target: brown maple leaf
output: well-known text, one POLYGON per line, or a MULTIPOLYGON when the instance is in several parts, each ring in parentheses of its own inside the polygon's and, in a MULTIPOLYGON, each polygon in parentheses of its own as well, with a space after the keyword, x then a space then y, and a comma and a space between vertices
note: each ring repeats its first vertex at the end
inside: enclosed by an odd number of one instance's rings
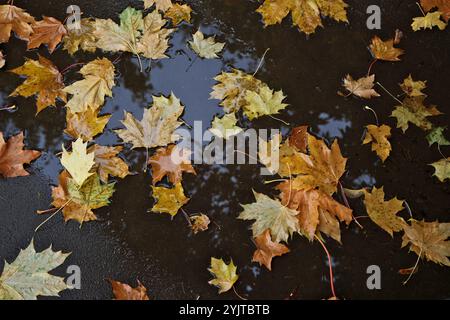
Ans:
POLYGON ((164 176, 168 176, 169 180, 172 184, 176 184, 182 180, 182 173, 185 172, 196 174, 195 170, 190 163, 189 158, 190 154, 187 153, 186 150, 180 149, 175 145, 170 145, 170 146, 163 148, 158 149, 156 153, 150 158, 148 162, 152 168, 152 183, 155 184, 163 179, 164 176))
POLYGON ((12 30, 16 35, 16 36, 23 40, 28 40, 30 35, 33 31, 30 24, 35 22, 34 18, 22 9, 12 5, 0 5, 0 43, 8 42, 12 30))
POLYGON ((135 288, 133 288, 127 284, 116 281, 109 279, 112 286, 113 293, 115 297, 115 300, 149 300, 147 293, 147 289, 143 286, 139 280, 137 280, 138 286, 135 288))
POLYGON ((374 36, 370 45, 370 49, 373 55, 377 60, 392 61, 400 61, 399 56, 404 54, 404 50, 394 47, 394 38, 386 41, 381 40, 378 36, 374 36))
POLYGON ((6 142, 5 142, 2 131, 0 134, 0 175, 1 175, 7 178, 23 176, 27 176, 30 174, 23 168, 24 164, 28 164, 39 157, 41 154, 41 152, 33 150, 23 150, 24 146, 24 142, 23 141, 24 137, 23 132, 17 135, 12 137, 6 142))
POLYGON ((373 89, 374 85, 375 76, 374 74, 369 76, 360 78, 361 79, 355 80, 351 77, 353 76, 347 75, 344 79, 344 83, 343 85, 350 93, 362 98, 369 99, 373 97, 379 97, 380 95, 373 89))
POLYGON ((257 248, 253 255, 252 262, 259 262, 260 265, 264 265, 267 269, 271 271, 271 265, 272 259, 276 256, 280 256, 290 251, 287 246, 280 243, 273 242, 271 236, 270 229, 266 229, 262 234, 254 238, 255 244, 257 248))
POLYGON ((97 171, 99 175, 102 182, 107 183, 109 175, 116 177, 123 178, 130 174, 128 166, 122 159, 117 156, 122 150, 124 148, 121 146, 111 147, 94 144, 94 145, 88 148, 88 153, 94 152, 95 156, 94 160, 96 164, 97 171))
POLYGON ((62 39, 67 33, 65 26, 58 20, 52 17, 43 16, 43 20, 36 22, 32 25, 33 31, 29 39, 27 49, 38 48, 42 44, 47 44, 49 52, 51 53, 55 50, 56 46, 60 43, 62 39))
POLYGON ((420 0, 420 3, 426 13, 434 8, 437 8, 439 12, 443 13, 441 14, 442 17, 447 23, 450 19, 450 1, 446 0, 420 0))
POLYGON ((289 144, 294 147, 298 151, 304 153, 308 152, 307 151, 308 139, 308 132, 307 134, 308 126, 307 125, 301 126, 300 126, 293 128, 289 137, 289 144))

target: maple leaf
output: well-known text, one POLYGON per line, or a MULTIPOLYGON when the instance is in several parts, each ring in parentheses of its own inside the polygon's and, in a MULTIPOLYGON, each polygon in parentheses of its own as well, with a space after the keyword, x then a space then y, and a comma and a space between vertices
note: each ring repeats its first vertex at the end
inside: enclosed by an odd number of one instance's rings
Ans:
POLYGON ((172 0, 143 0, 144 2, 144 8, 147 9, 151 7, 155 4, 157 10, 164 12, 168 10, 173 5, 171 1, 172 0))
POLYGON ((115 300, 149 300, 147 293, 147 289, 143 286, 139 280, 137 280, 138 285, 136 288, 132 288, 130 285, 113 280, 110 279, 109 281, 111 284, 115 300))
POLYGON ((404 133, 409 127, 408 122, 412 123, 423 130, 429 130, 432 128, 432 124, 427 118, 427 117, 440 115, 442 113, 434 106, 430 106, 428 107, 424 105, 425 96, 418 96, 414 97, 405 97, 401 106, 396 106, 394 110, 391 114, 391 117, 397 118, 397 128, 401 128, 404 133))
POLYGON ((90 62, 81 68, 80 73, 83 75, 84 79, 76 82, 64 89, 64 92, 71 94, 72 97, 65 106, 73 113, 83 112, 90 108, 96 110, 102 106, 105 100, 105 96, 112 97, 112 91, 111 90, 114 85, 114 75, 115 69, 113 64, 107 58, 102 58, 90 62))
POLYGON ((379 97, 380 95, 373 89, 374 85, 375 75, 365 77, 355 80, 348 74, 344 79, 344 83, 343 85, 350 93, 362 98, 369 99, 373 97, 379 97))
POLYGON ((434 8, 436 8, 442 13, 442 17, 447 23, 450 19, 450 3, 446 0, 420 0, 420 3, 424 10, 427 12, 434 8))
POLYGON ((65 132, 75 138, 80 138, 84 141, 90 141, 97 135, 102 133, 106 125, 111 117, 111 115, 98 116, 99 111, 89 108, 83 112, 72 114, 69 110, 66 115, 66 120, 67 126, 65 132))
POLYGON ((166 24, 166 20, 161 18, 163 17, 155 11, 146 16, 144 20, 144 32, 142 37, 137 45, 138 51, 145 57, 151 59, 160 59, 169 57, 165 53, 169 47, 169 42, 168 36, 175 30, 173 29, 161 28, 166 24))
POLYGON ((261 235, 257 236, 254 240, 257 248, 253 255, 252 262, 259 262, 260 265, 264 265, 267 269, 271 271, 271 264, 273 257, 280 256, 290 251, 287 246, 272 241, 269 229, 266 229, 261 235))
POLYGON ((432 175, 435 176, 439 179, 439 181, 443 182, 448 179, 450 179, 450 157, 447 157, 449 158, 439 160, 439 161, 429 164, 435 168, 435 173, 432 175))
POLYGON ((33 22, 32 27, 33 31, 29 38, 27 49, 39 48, 41 44, 47 44, 49 52, 51 53, 55 50, 56 46, 60 43, 62 39, 67 33, 66 29, 62 22, 52 17, 43 16, 43 21, 33 22))
POLYGON ((262 15, 265 26, 280 23, 291 11, 292 15, 293 24, 297 26, 302 31, 307 34, 314 33, 317 27, 322 25, 320 15, 328 16, 339 22, 341 21, 348 22, 346 12, 346 8, 349 6, 342 0, 265 0, 264 3, 256 10, 262 15))
POLYGON ((403 218, 397 216, 397 213, 404 209, 402 200, 398 200, 396 197, 386 201, 384 199, 385 195, 383 187, 379 188, 373 187, 371 192, 364 190, 364 202, 368 215, 372 221, 392 236, 393 236, 393 232, 397 232, 402 231, 406 224, 403 218))
POLYGON ((404 50, 394 47, 394 38, 386 41, 381 40, 378 36, 373 36, 370 46, 370 49, 374 57, 378 60, 391 61, 395 62, 396 61, 400 61, 399 56, 404 54, 404 50))
POLYGON ((37 114, 49 106, 56 106, 56 99, 58 98, 65 102, 67 101, 66 94, 63 90, 64 88, 63 77, 57 68, 51 61, 39 55, 39 60, 26 59, 26 61, 22 66, 9 71, 18 75, 28 77, 25 81, 10 94, 10 96, 19 96, 29 97, 37 94, 37 114))
POLYGON ((63 146, 63 151, 61 160, 61 164, 65 167, 78 186, 82 186, 86 179, 92 175, 90 171, 95 164, 94 159, 95 156, 93 152, 89 153, 87 151, 87 143, 83 143, 83 139, 79 138, 74 142, 72 144, 72 152, 68 152, 63 146))
POLYGON ((17 37, 23 40, 28 40, 30 35, 33 31, 31 26, 36 20, 24 10, 20 8, 13 5, 7 5, 0 5, 0 43, 8 42, 12 31, 16 34, 17 37))
POLYGON ((183 21, 190 23, 192 10, 190 6, 186 4, 181 5, 177 3, 174 3, 165 13, 165 17, 172 19, 172 23, 175 27, 183 21))
POLYGON ((160 181, 167 175, 171 183, 174 184, 181 182, 182 178, 182 173, 185 172, 189 173, 196 174, 196 173, 190 162, 190 152, 186 152, 185 148, 184 150, 175 145, 170 145, 170 146, 163 148, 158 149, 154 155, 149 159, 148 163, 151 164, 152 170, 152 181, 153 185, 160 181))
POLYGON ((439 147, 440 146, 446 146, 450 145, 450 141, 448 141, 445 137, 443 133, 446 129, 448 127, 435 127, 435 128, 431 130, 429 134, 426 137, 427 140, 429 144, 429 146, 431 146, 435 143, 437 143, 439 147))
POLYGON ((289 238, 294 232, 298 231, 298 222, 296 217, 298 212, 283 205, 278 200, 274 200, 263 194, 253 191, 256 200, 253 204, 241 205, 244 210, 238 215, 238 219, 245 220, 255 220, 252 226, 253 236, 255 238, 263 233, 267 229, 271 231, 272 238, 276 242, 282 241, 287 242, 289 238))
POLYGON ((426 81, 414 81, 411 75, 411 74, 406 78, 404 79, 403 83, 400 84, 401 89, 409 96, 412 97, 423 96, 427 96, 422 92, 426 87, 426 81))
POLYGON ((1 50, 0 52, 0 69, 4 67, 6 60, 5 62, 5 58, 1 50))
POLYGON ((300 126, 293 128, 290 135, 288 139, 289 145, 293 147, 298 151, 304 153, 308 152, 307 151, 308 139, 308 126, 304 125, 305 126, 300 126))
POLYGON ((121 152, 123 148, 122 146, 110 147, 95 144, 88 148, 87 153, 94 153, 94 159, 96 171, 98 172, 100 179, 103 183, 107 183, 109 175, 115 177, 124 178, 130 174, 128 166, 122 159, 116 155, 121 152))
POLYGON ((144 109, 143 117, 141 121, 136 120, 130 113, 125 112, 125 117, 122 122, 126 129, 115 130, 121 139, 127 143, 130 143, 134 146, 131 148, 150 148, 164 146, 177 141, 180 137, 173 132, 183 123, 178 120, 185 108, 180 103, 180 101, 172 92, 169 98, 162 96, 159 97, 153 96, 153 106, 148 109, 144 109))
POLYGON ((218 54, 224 49, 225 43, 217 42, 215 41, 215 37, 209 37, 205 39, 204 35, 199 29, 193 36, 193 41, 188 41, 192 49, 196 54, 202 58, 211 59, 218 58, 218 54))
POLYGON ((0 133, 0 174, 5 177, 8 178, 23 176, 28 176, 29 174, 24 168, 24 164, 28 164, 39 157, 42 154, 38 151, 32 150, 23 150, 24 146, 24 142, 23 141, 24 137, 23 132, 17 135, 12 137, 6 142, 5 142, 2 131, 0 133))
POLYGON ((204 214, 197 214, 199 215, 194 215, 189 217, 189 219, 191 223, 191 227, 193 231, 194 234, 197 234, 198 232, 205 231, 207 230, 210 223, 210 220, 208 216, 204 214))
POLYGON ((219 138, 227 140, 231 137, 236 135, 243 131, 242 127, 237 126, 237 119, 234 112, 226 114, 220 118, 216 116, 213 119, 211 128, 209 130, 212 134, 219 138))
POLYGON ((176 215, 182 206, 190 200, 185 196, 181 181, 172 188, 158 187, 152 186, 153 196, 157 202, 153 207, 151 211, 162 213, 169 213, 172 217, 176 215))
POLYGON ((429 222, 412 220, 410 225, 405 225, 402 246, 403 248, 409 244, 409 249, 414 252, 420 257, 441 265, 450 266, 450 260, 446 257, 450 257, 450 241, 446 241, 450 236, 450 223, 429 222))
POLYGON ((58 296, 59 292, 68 289, 63 277, 60 277, 49 274, 50 271, 62 265, 70 253, 63 253, 60 251, 53 251, 51 246, 43 251, 36 253, 33 240, 26 249, 21 250, 15 260, 11 263, 5 262, 3 271, 0 277, 0 300, 36 300, 38 296, 58 296))
POLYGON ((341 242, 340 232, 338 219, 348 225, 353 220, 352 210, 340 204, 327 194, 318 190, 299 190, 292 187, 288 181, 276 187, 281 191, 280 197, 283 204, 296 211, 300 232, 312 242, 317 231, 320 231, 328 235, 337 241, 341 242))
POLYGON ((245 97, 246 103, 243 107, 245 115, 251 120, 259 117, 265 115, 269 115, 276 114, 280 111, 286 108, 289 105, 282 102, 286 97, 281 90, 275 92, 266 85, 264 85, 257 91, 247 90, 245 97))
POLYGON ((258 146, 258 156, 259 162, 267 168, 270 173, 275 174, 279 168, 279 157, 276 157, 275 154, 280 148, 280 143, 282 139, 281 133, 277 135, 273 136, 271 140, 266 141, 262 139, 259 139, 258 146))
POLYGON ((391 128, 388 126, 383 124, 382 126, 370 125, 366 126, 367 130, 363 143, 364 144, 372 143, 372 151, 375 151, 382 161, 383 163, 387 159, 392 149, 391 145, 388 139, 391 137, 391 128))
POLYGON ((431 29, 436 26, 441 30, 444 30, 447 26, 447 24, 443 22, 440 18, 442 13, 438 11, 430 13, 432 12, 427 13, 424 17, 414 17, 411 26, 414 32, 422 29, 431 29))
POLYGON ((215 286, 219 288, 219 294, 229 291, 233 287, 234 283, 238 280, 239 277, 236 273, 237 268, 234 264, 232 260, 227 265, 222 258, 218 259, 213 257, 211 259, 211 266, 208 270, 214 277, 214 279, 209 281, 208 283, 215 286))
POLYGON ((84 51, 91 52, 95 52, 97 48, 97 39, 94 34, 95 26, 95 19, 91 18, 84 18, 80 20, 80 29, 68 29, 68 33, 63 39, 63 49, 68 51, 68 53, 72 55, 80 49, 84 51))

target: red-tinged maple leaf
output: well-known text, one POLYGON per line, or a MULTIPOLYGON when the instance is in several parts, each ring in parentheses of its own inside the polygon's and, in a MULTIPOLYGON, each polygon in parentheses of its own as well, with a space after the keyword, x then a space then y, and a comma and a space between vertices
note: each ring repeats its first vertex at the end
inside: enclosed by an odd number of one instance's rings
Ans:
POLYGON ((280 243, 273 242, 271 236, 270 229, 266 229, 265 232, 255 238, 254 239, 257 248, 254 253, 252 261, 257 262, 261 265, 265 265, 267 269, 271 271, 271 265, 272 259, 276 256, 280 256, 290 251, 287 246, 280 243))
POLYGON ((130 285, 109 279, 110 283, 111 283, 114 296, 115 296, 115 300, 149 300, 147 293, 147 289, 143 286, 139 280, 137 280, 138 284, 137 288, 132 288, 130 285))
POLYGON ((21 39, 28 40, 32 30, 31 24, 35 22, 34 18, 22 9, 12 5, 0 5, 0 43, 8 42, 12 31, 21 39))
POLYGON ((64 25, 58 20, 52 17, 48 17, 44 16, 42 21, 38 21, 32 25, 33 31, 31 35, 29 40, 27 49, 38 48, 42 44, 47 44, 49 52, 52 53, 56 47, 61 41, 63 37, 68 33, 64 25))
POLYGON ((300 152, 305 153, 307 152, 308 138, 308 134, 307 132, 308 126, 304 125, 305 126, 300 126, 293 128, 289 137, 289 145, 294 146, 296 150, 300 152))
POLYGON ((42 154, 38 151, 32 150, 23 150, 24 146, 24 142, 23 141, 24 137, 23 132, 17 135, 12 137, 6 142, 5 142, 2 131, 0 133, 0 174, 8 178, 12 177, 27 176, 30 174, 24 169, 24 164, 28 164, 39 157, 42 154))

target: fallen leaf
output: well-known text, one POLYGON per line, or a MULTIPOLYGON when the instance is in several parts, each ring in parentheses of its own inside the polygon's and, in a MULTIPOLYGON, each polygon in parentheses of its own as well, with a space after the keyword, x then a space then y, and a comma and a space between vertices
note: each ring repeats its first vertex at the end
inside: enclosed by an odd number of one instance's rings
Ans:
POLYGON ((321 15, 329 17, 339 22, 348 22, 346 9, 349 6, 342 0, 266 0, 264 2, 257 10, 262 16, 264 21, 265 26, 267 26, 279 23, 291 12, 292 16, 293 25, 298 27, 302 32, 308 34, 314 33, 318 26, 322 26, 321 15))
POLYGON ((424 10, 427 12, 434 8, 436 8, 442 13, 442 17, 447 23, 450 19, 450 3, 446 0, 420 0, 420 3, 424 10))
POLYGON ((232 260, 227 265, 222 258, 218 259, 213 257, 211 259, 211 266, 208 270, 214 277, 214 279, 209 281, 208 283, 215 286, 219 288, 219 294, 229 291, 233 287, 234 283, 238 280, 238 276, 236 273, 237 268, 234 264, 232 260))
POLYGON ((415 274, 417 273, 419 268, 417 267, 419 266, 412 266, 414 267, 399 269, 398 273, 402 275, 408 275, 415 274))
POLYGON ((279 154, 280 145, 282 138, 281 134, 273 136, 271 140, 266 141, 263 139, 259 139, 258 144, 258 158, 259 162, 265 166, 271 174, 276 174, 279 169, 279 157, 275 156, 277 151, 279 154))
POLYGON ((97 111, 104 103, 106 96, 112 97, 112 92, 111 90, 114 85, 114 75, 115 69, 113 64, 106 58, 102 58, 90 62, 81 68, 80 73, 83 75, 84 79, 80 80, 65 88, 64 92, 71 94, 72 97, 65 106, 73 113, 83 112, 90 108, 97 111))
POLYGON ((0 53, 0 69, 4 67, 5 63, 5 58, 1 50, 0 53))
POLYGON ((103 146, 95 144, 88 148, 88 153, 94 153, 94 159, 96 171, 98 172, 100 179, 104 183, 108 183, 108 177, 111 176, 120 178, 124 178, 130 174, 128 166, 122 159, 116 155, 121 152, 123 148, 122 146, 110 147, 112 146, 103 146))
POLYGON ((447 127, 434 127, 426 137, 427 140, 429 144, 429 146, 431 146, 435 143, 437 143, 439 147, 442 146, 446 146, 450 145, 450 141, 447 140, 444 135, 444 131, 445 131, 447 127))
POLYGON ((49 52, 51 53, 55 50, 56 46, 60 43, 62 39, 67 33, 66 29, 62 22, 52 17, 43 16, 43 21, 33 22, 32 27, 33 31, 29 38, 27 49, 39 48, 42 44, 47 44, 49 52))
POLYGON ((444 30, 447 26, 447 24, 440 19, 442 13, 438 11, 434 12, 430 12, 428 13, 423 17, 414 17, 411 26, 414 32, 422 29, 431 29, 436 26, 437 27, 441 30, 444 30))
POLYGON ((394 232, 402 231, 406 223, 403 219, 396 214, 404 209, 402 200, 398 200, 396 197, 386 201, 384 199, 385 195, 383 187, 379 188, 373 187, 371 192, 364 190, 364 202, 369 218, 380 227, 392 236, 394 232))
POLYGON ((158 187, 152 186, 153 194, 152 194, 156 201, 158 202, 153 206, 152 211, 160 213, 169 213, 172 217, 176 215, 182 206, 190 200, 185 196, 181 181, 172 188, 158 187))
POLYGON ((161 18, 163 17, 155 11, 146 16, 144 20, 144 32, 142 37, 137 45, 138 51, 145 57, 151 59, 160 59, 169 57, 165 54, 169 46, 169 35, 175 30, 173 29, 161 28, 166 24, 166 20, 161 18))
POLYGON ((243 131, 242 127, 237 126, 237 120, 236 116, 234 112, 223 115, 222 118, 215 116, 213 120, 211 128, 209 130, 213 135, 219 138, 227 140, 243 131))
POLYGON ((82 186, 86 179, 94 173, 90 172, 95 163, 94 158, 95 156, 93 152, 89 153, 87 151, 87 143, 83 143, 83 139, 79 138, 74 142, 72 144, 72 152, 68 152, 63 146, 63 151, 61 161, 61 163, 70 174, 73 179, 78 186, 82 186))
POLYGON ((64 89, 63 77, 57 68, 51 61, 39 55, 39 60, 26 59, 25 63, 21 66, 9 71, 18 75, 28 77, 25 81, 10 94, 10 96, 18 96, 29 97, 37 94, 37 113, 38 113, 50 106, 56 106, 56 99, 58 98, 65 102, 67 101, 67 96, 64 89))
POLYGON ((271 267, 272 259, 277 256, 280 256, 290 251, 287 246, 272 241, 270 231, 269 229, 266 229, 261 235, 257 236, 254 240, 257 248, 253 255, 252 262, 259 262, 260 265, 264 265, 267 269, 271 271, 271 267))
POLYGON ((70 253, 65 254, 60 251, 53 251, 51 246, 41 252, 35 252, 33 240, 26 249, 20 251, 15 260, 10 264, 5 261, 3 271, 0 277, 0 300, 36 300, 38 296, 58 296, 61 291, 68 289, 63 277, 60 277, 49 274, 49 272, 62 265, 70 253))
POLYGON ((171 1, 172 0, 143 0, 144 2, 144 8, 147 9, 151 7, 155 4, 157 10, 164 12, 168 10, 173 5, 171 1))
POLYGON ((8 42, 12 31, 16 34, 17 37, 23 40, 28 40, 33 30, 31 26, 36 20, 24 10, 16 6, 7 4, 8 5, 0 5, 0 43, 8 42))
POLYGON ((207 230, 210 223, 210 220, 208 216, 204 214, 197 214, 199 215, 194 215, 189 217, 191 223, 191 227, 193 231, 194 234, 197 234, 199 232, 205 231, 207 230))
POLYGON ((139 280, 137 280, 138 286, 135 288, 133 288, 127 284, 116 281, 110 279, 109 281, 111 284, 115 300, 149 300, 147 293, 147 289, 143 286, 139 280))
POLYGON ((409 96, 411 97, 426 96, 422 91, 426 88, 426 81, 414 81, 411 75, 411 74, 406 78, 404 79, 403 83, 400 84, 401 89, 409 96))
POLYGON ((68 30, 68 34, 63 38, 63 49, 68 51, 69 54, 72 55, 80 49, 87 52, 95 52, 97 48, 97 39, 94 34, 95 26, 95 19, 91 18, 84 18, 80 20, 80 29, 76 29, 68 30))
POLYGON ((111 115, 98 116, 98 110, 96 111, 90 108, 82 112, 73 114, 69 110, 66 115, 66 120, 67 126, 64 132, 75 138, 80 138, 84 141, 91 141, 97 135, 103 132, 104 129, 108 122, 111 117, 111 115))
POLYGON ((177 141, 180 137, 173 132, 183 123, 177 120, 185 110, 181 104, 179 99, 172 93, 169 98, 162 96, 159 97, 153 96, 153 106, 148 109, 144 109, 143 117, 141 121, 136 120, 130 113, 125 112, 125 117, 122 122, 126 129, 115 130, 122 140, 133 145, 133 148, 151 148, 164 146, 177 141))
POLYGON ((277 243, 281 241, 288 242, 288 240, 293 233, 298 231, 299 229, 297 217, 298 212, 281 204, 279 200, 274 200, 263 194, 253 191, 256 200, 253 204, 241 205, 244 210, 238 215, 238 219, 245 220, 255 220, 252 226, 253 236, 255 238, 262 234, 266 229, 270 230, 273 240, 277 243))
POLYGON ((375 75, 365 77, 355 80, 348 74, 344 79, 344 83, 343 85, 350 93, 362 98, 369 99, 373 97, 379 97, 380 95, 373 89, 374 85, 375 75))
POLYGON ((450 157, 447 157, 449 158, 439 160, 439 161, 429 164, 435 168, 435 173, 432 175, 435 176, 439 179, 439 181, 443 182, 448 179, 450 179, 450 157))
POLYGON ((280 111, 286 108, 289 105, 282 102, 286 97, 281 90, 275 92, 266 85, 264 85, 256 91, 247 90, 245 96, 246 103, 243 107, 245 115, 251 120, 258 118, 265 115, 271 115, 276 114, 280 111))
POLYGON ((446 257, 450 256, 450 241, 446 241, 450 236, 450 223, 429 222, 412 220, 410 225, 405 226, 404 230, 405 232, 402 239, 402 247, 409 245, 409 249, 415 253, 420 257, 441 265, 450 266, 450 260, 446 257))
POLYGON ((216 42, 214 37, 209 37, 205 39, 204 35, 199 29, 193 36, 193 41, 188 41, 192 49, 196 54, 202 58, 211 59, 218 58, 218 55, 223 49, 226 43, 216 42))
POLYGON ((388 139, 391 137, 391 129, 389 126, 382 124, 381 126, 371 125, 366 126, 367 130, 363 143, 364 144, 372 143, 372 151, 375 151, 376 153, 383 162, 387 159, 392 149, 391 145, 388 139))
POLYGON ((300 126, 296 127, 291 130, 291 133, 288 139, 289 143, 289 145, 294 147, 298 152, 306 153, 307 152, 308 140, 308 126, 304 125, 306 126, 300 126))
POLYGON ((397 118, 397 128, 401 128, 404 133, 409 127, 408 123, 410 122, 423 130, 429 130, 432 128, 432 124, 427 118, 427 117, 440 115, 441 113, 434 105, 428 107, 424 105, 425 96, 418 96, 414 97, 405 97, 401 106, 394 106, 395 110, 391 113, 391 117, 397 118))
POLYGON ((6 142, 5 142, 2 131, 0 133, 0 174, 4 177, 8 178, 24 176, 28 176, 29 174, 24 168, 24 164, 28 164, 40 157, 41 153, 39 151, 31 150, 24 150, 24 143, 23 141, 24 137, 23 132, 17 135, 12 137, 6 142))
POLYGON ((177 3, 174 3, 165 13, 165 17, 171 19, 174 26, 176 26, 182 22, 183 21, 187 21, 185 22, 190 23, 192 10, 190 6, 186 4, 181 5, 177 3))
POLYGON ((394 38, 386 41, 381 40, 378 36, 373 36, 370 46, 370 49, 374 57, 378 60, 391 61, 395 62, 396 61, 400 61, 399 56, 404 54, 404 50, 394 47, 394 38))

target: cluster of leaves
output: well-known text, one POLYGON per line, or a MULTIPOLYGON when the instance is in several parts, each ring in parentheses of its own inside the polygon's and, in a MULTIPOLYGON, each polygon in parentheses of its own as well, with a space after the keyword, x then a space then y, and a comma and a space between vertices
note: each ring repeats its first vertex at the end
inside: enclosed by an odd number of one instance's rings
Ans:
POLYGON ((444 30, 447 26, 448 22, 450 18, 450 3, 445 0, 420 0, 420 4, 419 6, 423 15, 422 17, 417 17, 413 19, 411 26, 414 31, 417 31, 423 29, 432 29, 433 27, 437 27, 441 30, 444 30))

